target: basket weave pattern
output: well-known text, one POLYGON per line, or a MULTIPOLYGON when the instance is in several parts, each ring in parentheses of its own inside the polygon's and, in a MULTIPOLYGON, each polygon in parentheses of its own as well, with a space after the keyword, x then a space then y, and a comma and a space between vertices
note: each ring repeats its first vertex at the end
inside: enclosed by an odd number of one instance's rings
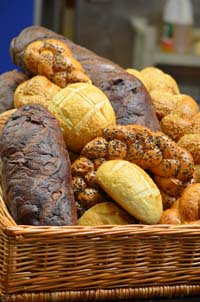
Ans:
POLYGON ((43 301, 47 302, 76 301, 110 300, 134 298, 143 298, 196 295, 200 293, 200 227, 195 225, 168 226, 160 225, 149 226, 139 225, 87 227, 78 226, 72 227, 47 227, 17 226, 9 214, 1 197, 0 198, 0 297, 4 301, 43 301))

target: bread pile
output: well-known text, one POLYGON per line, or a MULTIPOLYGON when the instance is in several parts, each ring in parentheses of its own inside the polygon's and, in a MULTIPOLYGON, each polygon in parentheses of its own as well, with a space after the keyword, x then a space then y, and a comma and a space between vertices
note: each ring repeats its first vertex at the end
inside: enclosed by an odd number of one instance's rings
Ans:
POLYGON ((134 74, 143 82, 150 94, 160 125, 162 131, 180 146, 187 149, 192 154, 195 165, 195 174, 196 182, 200 182, 200 156, 199 158, 200 150, 200 115, 198 103, 190 96, 181 93, 175 80, 169 75, 155 67, 146 67, 140 71, 132 69, 127 70, 129 73, 134 74))
MULTIPOLYGON (((186 190, 198 184, 195 169, 196 157, 183 147, 175 138, 164 132, 164 119, 170 116, 172 110, 174 116, 185 120, 189 116, 197 120, 198 109, 194 100, 188 96, 181 95, 176 81, 170 76, 155 68, 147 68, 142 71, 125 70, 119 66, 75 44, 66 38, 42 27, 32 26, 24 30, 11 41, 10 50, 12 60, 23 72, 10 71, 0 76, 0 105, 2 104, 0 118, 0 141, 1 183, 3 198, 12 216, 18 224, 45 225, 76 225, 127 224, 141 223, 145 224, 172 223, 166 216, 166 211, 174 211, 175 204, 182 204, 182 196, 189 196, 186 190), (169 95, 171 101, 170 110, 163 98, 169 95), (153 100, 152 104, 149 93, 153 100)), ((198 121, 190 127, 199 128, 198 121)), ((177 214, 176 220, 184 223, 177 214)), ((194 214, 194 219, 199 220, 194 214)))

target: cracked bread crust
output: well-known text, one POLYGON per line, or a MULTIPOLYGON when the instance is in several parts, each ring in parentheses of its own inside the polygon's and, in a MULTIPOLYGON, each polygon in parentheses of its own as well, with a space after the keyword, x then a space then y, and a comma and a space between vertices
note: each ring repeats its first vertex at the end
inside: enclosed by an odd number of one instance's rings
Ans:
POLYGON ((55 117, 46 109, 38 104, 26 105, 15 111, 9 119, 4 128, 0 140, 0 154, 2 161, 2 174, 1 183, 4 199, 10 212, 17 224, 40 225, 72 225, 76 224, 77 218, 76 208, 71 183, 71 167, 70 162, 59 124, 55 117))

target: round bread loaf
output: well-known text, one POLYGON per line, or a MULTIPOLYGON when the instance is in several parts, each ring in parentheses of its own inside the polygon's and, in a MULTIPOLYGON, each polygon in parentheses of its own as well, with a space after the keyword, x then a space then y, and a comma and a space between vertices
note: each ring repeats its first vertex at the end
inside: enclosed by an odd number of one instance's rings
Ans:
POLYGON ((30 79, 20 84, 15 91, 14 96, 14 104, 15 108, 19 108, 24 105, 32 104, 36 103, 41 105, 47 108, 54 95, 59 92, 61 88, 53 83, 44 76, 37 75, 30 79))
POLYGON ((195 183, 186 187, 183 192, 181 196, 177 201, 171 208, 164 211, 159 222, 161 224, 186 224, 190 223, 199 224, 200 222, 200 213, 199 209, 200 201, 200 183, 195 183))
POLYGON ((192 132, 192 123, 191 118, 184 118, 176 114, 172 113, 167 115, 161 120, 160 125, 163 132, 164 133, 169 137, 176 142, 182 137, 186 134, 188 134, 192 132))
POLYGON ((170 75, 164 72, 158 68, 152 66, 144 68, 140 71, 144 79, 148 84, 149 91, 151 91, 155 89, 162 90, 166 92, 169 92, 173 94, 177 94, 180 93, 178 85, 175 79, 170 75))
POLYGON ((200 133, 196 133, 194 134, 186 134, 180 138, 180 139, 177 144, 183 148, 184 148, 190 152, 194 160, 195 165, 196 164, 200 164, 200 133))
POLYGON ((124 160, 111 160, 103 163, 97 170, 96 174, 96 178, 98 183, 106 192, 110 196, 123 208, 130 214, 137 219, 142 222, 148 224, 156 224, 160 219, 163 211, 162 198, 159 189, 147 173, 142 169, 138 166, 134 164, 124 160))
POLYGON ((88 83, 75 83, 68 86, 55 95, 49 106, 49 110, 56 116, 60 123, 68 149, 78 154, 87 143, 96 137, 101 135, 101 130, 105 127, 116 124, 116 120, 114 111, 107 97, 100 89, 93 85, 88 83))

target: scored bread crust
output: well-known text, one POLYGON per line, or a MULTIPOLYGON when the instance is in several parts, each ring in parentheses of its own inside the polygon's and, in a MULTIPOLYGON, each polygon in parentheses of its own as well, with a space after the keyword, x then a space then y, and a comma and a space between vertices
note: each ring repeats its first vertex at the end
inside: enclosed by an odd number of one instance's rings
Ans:
POLYGON ((99 167, 97 171, 96 176, 97 181, 100 185, 107 193, 110 196, 123 208, 130 214, 141 222, 148 224, 156 224, 160 219, 163 209, 162 200, 160 192, 158 188, 149 175, 142 169, 138 166, 134 164, 124 160, 111 160, 104 163, 99 167))

